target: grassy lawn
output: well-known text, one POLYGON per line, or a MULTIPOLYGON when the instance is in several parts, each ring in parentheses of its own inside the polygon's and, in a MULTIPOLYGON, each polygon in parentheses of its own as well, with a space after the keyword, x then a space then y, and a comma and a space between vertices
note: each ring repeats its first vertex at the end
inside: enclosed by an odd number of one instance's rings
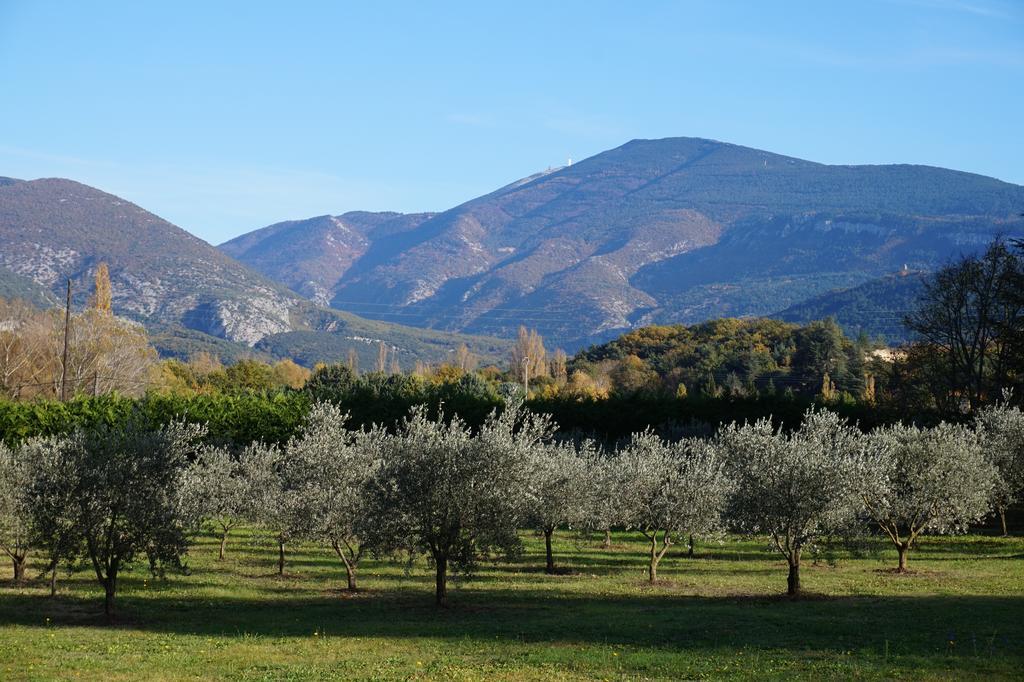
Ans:
POLYGON ((643 575, 643 546, 629 534, 616 534, 612 550, 603 549, 598 538, 582 539, 565 532, 555 539, 564 575, 543 574, 543 541, 527 534, 527 554, 517 563, 484 564, 471 580, 458 580, 450 589, 452 608, 442 612, 432 606, 432 575, 424 564, 410 567, 367 560, 360 569, 361 593, 343 593, 344 571, 334 556, 312 545, 293 550, 285 577, 275 575, 276 550, 239 535, 221 563, 212 538, 203 538, 190 556, 191 573, 154 581, 141 563, 122 579, 119 598, 120 623, 112 628, 102 624, 102 590, 85 570, 63 579, 58 597, 52 600, 43 581, 20 588, 0 583, 0 679, 452 679, 475 680, 747 678, 1015 678, 1024 666, 1024 540, 977 536, 927 539, 911 558, 912 575, 893 575, 896 554, 880 543, 875 554, 803 567, 804 599, 785 599, 785 566, 758 543, 733 538, 716 545, 699 545, 693 560, 674 550, 661 565, 662 583, 649 587, 643 575))

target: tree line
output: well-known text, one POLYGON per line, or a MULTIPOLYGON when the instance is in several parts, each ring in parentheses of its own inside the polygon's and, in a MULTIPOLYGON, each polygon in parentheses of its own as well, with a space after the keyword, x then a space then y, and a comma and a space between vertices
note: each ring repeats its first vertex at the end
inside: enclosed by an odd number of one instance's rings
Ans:
POLYGON ((216 357, 200 352, 188 360, 157 360, 140 327, 111 314, 109 284, 98 268, 96 291, 87 309, 71 316, 67 325, 58 311, 38 311, 20 302, 0 302, 0 393, 12 401, 38 402, 68 395, 89 396, 109 394, 187 399, 200 396, 304 393, 343 404, 357 425, 400 419, 414 403, 456 402, 452 409, 476 425, 498 403, 525 397, 531 408, 553 414, 564 427, 596 430, 604 424, 616 439, 646 425, 659 426, 696 418, 711 425, 768 414, 785 415, 792 423, 812 400, 871 425, 907 419, 922 423, 964 419, 978 407, 995 402, 1007 388, 1018 403, 1024 394, 1024 267, 1021 242, 994 241, 983 253, 966 256, 930 276, 921 299, 904 320, 916 341, 893 349, 880 339, 848 338, 834 319, 827 319, 800 326, 767 319, 721 319, 698 324, 643 327, 569 357, 561 351, 548 352, 540 335, 523 327, 512 345, 507 367, 483 366, 464 345, 437 366, 418 362, 410 372, 399 371, 387 346, 381 341, 375 368, 361 373, 355 353, 344 361, 309 369, 286 359, 272 362, 249 358, 224 367, 216 357), (638 424, 630 415, 654 415, 646 424, 638 424), (65 337, 69 348, 66 363, 61 353, 65 337))
POLYGON ((611 448, 591 440, 559 438, 555 422, 518 405, 490 413, 476 429, 455 415, 434 419, 423 406, 414 407, 395 428, 350 428, 348 415, 330 402, 314 403, 297 434, 282 443, 255 442, 240 448, 210 445, 204 425, 176 420, 156 428, 137 411, 117 425, 101 423, 60 435, 29 439, 14 447, 0 446, 0 546, 12 561, 15 580, 24 580, 29 552, 39 555, 55 591, 58 566, 85 566, 105 591, 105 613, 113 617, 119 574, 141 560, 155 573, 183 567, 191 541, 205 528, 217 534, 221 559, 230 549, 232 531, 245 524, 260 528, 278 547, 278 571, 285 571, 289 548, 297 541, 315 541, 334 552, 354 591, 363 557, 426 557, 435 572, 435 602, 445 607, 450 571, 470 571, 481 557, 516 557, 522 552, 521 529, 535 529, 546 537, 545 570, 557 571, 550 540, 557 528, 605 531, 616 527, 645 538, 647 578, 656 583, 660 561, 685 538, 720 539, 729 531, 768 539, 769 548, 788 563, 787 593, 799 595, 801 557, 829 538, 852 538, 870 531, 888 538, 898 553, 897 571, 907 571, 909 553, 923 534, 961 532, 993 511, 1002 515, 1024 489, 1024 413, 1004 403, 981 409, 971 425, 942 423, 932 428, 898 425, 863 431, 829 410, 809 410, 799 428, 784 432, 766 419, 728 425, 707 436, 667 440, 650 431, 638 432, 611 448))

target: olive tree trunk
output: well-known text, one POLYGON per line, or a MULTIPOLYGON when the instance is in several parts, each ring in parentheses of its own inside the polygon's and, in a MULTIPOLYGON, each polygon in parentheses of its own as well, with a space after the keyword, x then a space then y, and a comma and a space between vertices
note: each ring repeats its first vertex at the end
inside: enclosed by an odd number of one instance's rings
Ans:
POLYGON ((347 587, 348 591, 354 592, 357 591, 356 575, 354 568, 347 564, 346 565, 347 587))
POLYGON ((27 556, 25 555, 12 554, 13 572, 13 578, 16 583, 20 583, 24 581, 25 577, 27 562, 27 556))
POLYGON ((801 589, 800 578, 800 549, 798 548, 791 552, 788 558, 789 570, 787 581, 787 593, 790 597, 799 595, 801 589))
POLYGON ((115 602, 117 582, 117 569, 112 567, 107 576, 102 581, 105 593, 104 608, 104 613, 108 622, 113 621, 115 614, 115 602))
POLYGON ((552 543, 553 527, 545 527, 544 530, 546 554, 546 574, 553 574, 555 571, 555 566, 552 548, 552 543))
POLYGON ((650 554, 648 574, 649 574, 649 582, 653 583, 657 581, 657 570, 661 560, 672 545, 669 532, 665 530, 662 540, 662 547, 658 549, 658 530, 656 530, 650 535, 644 534, 648 539, 650 543, 650 554))
POLYGON ((278 575, 283 575, 285 566, 285 543, 279 539, 278 546, 279 544, 278 567, 278 575))
POLYGON ((105 585, 105 590, 104 613, 108 621, 113 620, 115 612, 115 604, 116 588, 109 585, 105 585))
POLYGON ((897 545, 898 555, 898 572, 903 573, 908 571, 909 542, 904 542, 897 545))
POLYGON ((434 557, 436 570, 435 593, 436 606, 443 608, 448 607, 447 582, 447 564, 448 560, 447 555, 443 555, 439 553, 435 553, 434 557))
POLYGON ((347 589, 352 592, 357 591, 356 568, 361 550, 354 552, 355 556, 350 559, 338 542, 332 540, 332 546, 338 556, 341 560, 346 570, 347 584, 347 589))
POLYGON ((228 531, 224 530, 221 534, 219 546, 218 560, 222 561, 225 559, 227 539, 228 539, 228 531))

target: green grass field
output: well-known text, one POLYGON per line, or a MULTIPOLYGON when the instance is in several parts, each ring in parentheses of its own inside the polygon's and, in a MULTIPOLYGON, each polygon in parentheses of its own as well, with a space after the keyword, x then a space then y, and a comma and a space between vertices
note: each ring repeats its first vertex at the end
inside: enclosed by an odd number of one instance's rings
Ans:
POLYGON ((911 560, 912 575, 894 575, 895 554, 879 542, 878 551, 860 559, 839 554, 837 563, 806 561, 802 577, 806 595, 795 602, 784 597, 785 567, 759 543, 732 538, 717 545, 698 545, 696 558, 685 558, 681 547, 662 562, 660 585, 648 586, 643 573, 643 546, 629 534, 616 534, 612 550, 603 549, 598 538, 582 539, 564 532, 555 544, 565 575, 545 576, 541 540, 527 534, 527 553, 516 563, 483 564, 475 577, 450 586, 451 608, 441 612, 433 606, 432 575, 424 564, 411 567, 367 560, 361 568, 361 593, 343 593, 344 571, 331 554, 310 545, 293 551, 285 577, 275 575, 275 551, 246 537, 236 538, 226 561, 217 562, 213 539, 204 538, 190 555, 191 575, 173 575, 155 582, 141 563, 121 581, 116 627, 102 624, 102 590, 85 570, 63 579, 58 596, 51 600, 44 580, 19 588, 6 581, 0 587, 0 679, 422 679, 499 680, 566 679, 796 678, 1016 678, 1024 671, 1024 540, 977 536, 926 539, 911 560))

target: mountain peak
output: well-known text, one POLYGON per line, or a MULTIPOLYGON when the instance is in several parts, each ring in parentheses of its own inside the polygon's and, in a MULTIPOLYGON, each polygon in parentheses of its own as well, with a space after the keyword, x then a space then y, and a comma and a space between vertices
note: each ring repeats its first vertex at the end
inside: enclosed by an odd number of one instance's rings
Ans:
MULTIPOLYGON (((437 215, 423 217, 410 229, 391 232, 360 230, 367 243, 334 260, 301 266, 301 277, 317 283, 319 297, 368 316, 445 329, 509 336, 523 323, 537 328, 556 343, 570 347, 649 322, 696 322, 715 316, 768 314, 825 291, 853 286, 909 263, 917 269, 928 269, 963 250, 987 242, 995 232, 1024 229, 1014 210, 1024 204, 1024 188, 967 173, 919 166, 851 166, 827 165, 697 136, 634 140, 568 166, 529 176, 437 215)), ((260 260, 255 250, 238 258, 293 286, 297 259, 260 260)), ((291 244, 292 254, 305 247, 291 244)))

